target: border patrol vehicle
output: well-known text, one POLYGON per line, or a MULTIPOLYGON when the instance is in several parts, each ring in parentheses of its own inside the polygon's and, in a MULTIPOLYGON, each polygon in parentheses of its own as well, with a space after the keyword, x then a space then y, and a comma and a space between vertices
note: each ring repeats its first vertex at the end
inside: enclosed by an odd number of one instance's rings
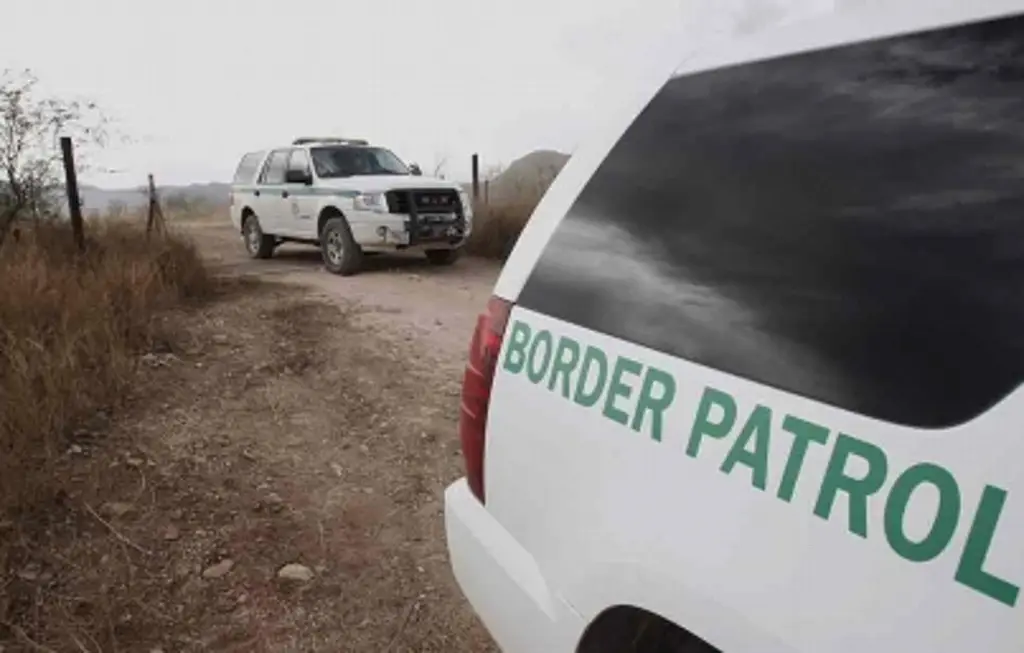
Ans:
POLYGON ((408 166, 389 150, 360 139, 330 138, 298 138, 289 146, 244 154, 237 167, 231 190, 231 221, 243 238, 248 253, 255 258, 269 258, 277 246, 288 241, 320 246, 326 269, 339 275, 353 275, 361 269, 364 254, 401 251, 422 252, 433 265, 449 265, 455 262, 472 228, 472 204, 466 192, 456 183, 421 176, 418 167, 408 166))
POLYGON ((608 131, 577 152, 534 212, 476 325, 464 378, 460 432, 466 475, 445 490, 447 538, 455 578, 484 623, 506 653, 724 651, 729 653, 1024 652, 1024 193, 1024 2, 939 0, 896 3, 854 3, 693 53, 608 131))

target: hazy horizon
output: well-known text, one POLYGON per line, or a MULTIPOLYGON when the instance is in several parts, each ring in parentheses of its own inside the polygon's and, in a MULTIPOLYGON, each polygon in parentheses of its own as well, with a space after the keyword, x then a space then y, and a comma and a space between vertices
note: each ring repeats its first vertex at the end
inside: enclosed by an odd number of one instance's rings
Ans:
POLYGON ((482 167, 504 163, 539 149, 572 153, 651 72, 675 65, 683 54, 718 34, 755 29, 830 0, 805 0, 781 10, 782 0, 656 0, 637 6, 625 0, 522 0, 514 5, 455 0, 414 3, 383 0, 298 0, 288 5, 257 0, 224 0, 214 3, 185 0, 166 4, 156 0, 38 0, 6 7, 5 18, 13 28, 0 44, 0 59, 6 69, 32 69, 47 94, 94 99, 132 142, 91 153, 96 167, 82 172, 82 182, 102 188, 129 188, 144 184, 148 172, 163 186, 229 180, 242 153, 289 142, 298 135, 321 134, 368 138, 431 173, 442 158, 448 178, 468 181, 471 153, 479 153, 482 167), (280 43, 268 56, 263 43, 280 43))

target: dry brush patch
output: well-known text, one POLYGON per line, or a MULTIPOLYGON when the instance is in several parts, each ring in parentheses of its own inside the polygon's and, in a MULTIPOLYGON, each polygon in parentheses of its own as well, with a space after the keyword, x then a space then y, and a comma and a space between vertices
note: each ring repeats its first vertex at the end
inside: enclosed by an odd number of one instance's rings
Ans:
POLYGON ((138 362, 137 354, 153 341, 155 316, 162 310, 209 292, 210 282, 196 250, 188 240, 175 236, 147 239, 142 231, 125 224, 89 224, 87 252, 78 254, 66 224, 39 223, 7 241, 0 253, 0 515, 14 516, 60 488, 52 465, 63 455, 76 428, 117 406, 138 362))
POLYGON ((531 190, 521 190, 516 193, 513 199, 493 204, 482 203, 475 207, 474 227, 466 246, 467 252, 480 257, 503 260, 507 258, 519 237, 547 189, 547 184, 531 190))
POLYGON ((528 203, 513 203, 478 207, 474 220, 474 227, 466 246, 467 253, 485 258, 503 260, 507 258, 532 214, 534 206, 528 203))

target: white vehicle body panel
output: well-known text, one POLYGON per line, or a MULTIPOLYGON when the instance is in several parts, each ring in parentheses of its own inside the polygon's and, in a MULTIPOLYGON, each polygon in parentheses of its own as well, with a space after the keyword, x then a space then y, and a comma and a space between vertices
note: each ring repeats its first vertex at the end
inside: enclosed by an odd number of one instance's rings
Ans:
MULTIPOLYGON (((574 651, 587 626, 608 608, 627 604, 661 615, 729 653, 861 653, 866 650, 958 653, 975 648, 994 653, 1016 653, 1024 649, 1024 616, 1020 602, 1009 605, 956 579, 965 565, 1011 584, 1024 582, 1024 561, 1018 546, 1024 539, 1024 471, 1017 461, 1024 450, 1017 426, 1024 418, 1024 391, 1019 387, 986 412, 965 423, 942 429, 914 428, 867 417, 516 306, 506 331, 488 415, 485 465, 486 505, 480 505, 460 480, 446 492, 449 547, 456 576, 475 609, 505 652, 574 651), (602 415, 602 404, 586 408, 564 397, 548 376, 534 383, 524 371, 507 371, 511 331, 517 320, 550 333, 555 343, 562 335, 605 352, 609 362, 623 356, 669 374, 676 382, 676 398, 665 412, 660 440, 652 439, 648 423, 634 430, 602 415), (948 545, 932 561, 912 562, 896 553, 887 538, 886 505, 896 482, 909 468, 933 464, 950 472, 959 490, 959 517, 948 545), (843 494, 833 502, 827 518, 816 514, 824 477, 840 433, 884 451, 887 467, 884 484, 866 505, 866 536, 850 531, 857 520, 843 494), (766 488, 756 488, 749 467, 721 468, 757 405, 770 410, 766 488), (706 388, 727 393, 737 404, 735 423, 724 438, 701 438, 697 454, 687 452, 706 388), (781 427, 787 414, 828 427, 827 444, 807 450, 791 498, 779 499, 781 481, 793 452, 793 436, 781 427), (976 554, 981 526, 974 522, 983 498, 992 499, 990 487, 1008 491, 981 564, 965 562, 969 539, 976 554)), ((536 209, 494 287, 497 296, 515 303, 557 228, 604 159, 668 77, 1023 12, 1020 0, 938 1, 890 3, 837 3, 833 11, 807 10, 813 18, 711 47, 661 71, 650 70, 606 127, 572 157, 536 209)), ((913 495, 900 522, 909 540, 926 540, 940 510, 940 495, 930 486, 913 495)), ((617 407, 633 416, 641 382, 634 377, 617 407)), ((600 261, 608 271, 632 265, 625 259, 600 261)), ((849 474, 870 472, 858 466, 850 461, 849 474)))
MULTIPOLYGON (((1022 389, 973 422, 941 431, 906 428, 873 420, 593 332, 523 309, 514 309, 510 325, 518 321, 602 350, 611 362, 621 355, 669 373, 677 380, 676 399, 664 415, 660 442, 652 439, 647 423, 638 433, 603 416, 601 405, 585 409, 523 374, 498 373, 493 389, 486 457, 487 513, 530 557, 552 593, 590 622, 611 605, 634 605, 668 618, 725 651, 737 653, 890 650, 956 652, 974 649, 1004 653, 1018 652, 1024 640, 1020 607, 1010 608, 953 580, 985 486, 1015 488, 1024 483, 1024 472, 1016 462, 1022 445, 1017 426, 1024 409, 1022 389), (884 534, 884 500, 898 474, 926 460, 952 471, 962 492, 962 515, 953 541, 935 561, 914 565, 892 552, 884 534), (869 502, 866 539, 849 533, 848 502, 838 499, 828 520, 813 514, 830 452, 839 432, 884 448, 890 473, 877 499, 869 502), (767 489, 754 488, 749 468, 737 467, 726 475, 720 468, 743 425, 758 404, 772 409, 767 489), (736 422, 725 439, 702 438, 696 457, 687 454, 696 413, 707 386, 727 393, 737 400, 736 422), (780 425, 789 414, 830 428, 828 444, 808 450, 790 502, 776 497, 794 440, 780 425), (525 418, 524 405, 543 420, 543 429, 525 418)), ((984 567, 1007 579, 1024 580, 1024 561, 1017 546, 1024 538, 1024 504, 1010 493, 984 567)), ((937 498, 924 491, 911 502, 905 522, 916 538, 926 534, 935 514, 937 498)), ((631 378, 632 399, 621 398, 617 406, 632 416, 641 385, 631 378)), ((509 343, 507 337, 500 361, 507 360, 509 343)))

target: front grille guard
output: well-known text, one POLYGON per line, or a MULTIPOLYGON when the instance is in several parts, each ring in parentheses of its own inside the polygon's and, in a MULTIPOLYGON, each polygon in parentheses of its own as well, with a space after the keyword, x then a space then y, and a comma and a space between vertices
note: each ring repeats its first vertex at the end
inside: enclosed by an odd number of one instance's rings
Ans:
POLYGON ((420 211, 415 201, 413 189, 406 191, 391 191, 388 195, 388 205, 390 211, 395 212, 400 206, 407 207, 408 213, 405 222, 406 231, 409 235, 409 245, 413 246, 427 242, 447 242, 454 245, 465 236, 467 225, 464 208, 460 198, 456 198, 453 224, 446 225, 446 229, 452 226, 456 226, 456 235, 437 238, 423 238, 423 231, 424 224, 420 217, 421 213, 437 214, 441 211, 420 211), (404 196, 404 204, 399 200, 399 196, 404 196))

